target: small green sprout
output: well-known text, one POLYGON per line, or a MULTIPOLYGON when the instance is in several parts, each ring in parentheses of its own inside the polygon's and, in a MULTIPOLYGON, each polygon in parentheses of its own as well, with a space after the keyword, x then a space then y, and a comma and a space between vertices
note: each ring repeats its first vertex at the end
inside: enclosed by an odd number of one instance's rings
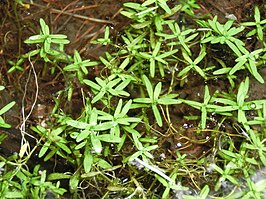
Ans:
POLYGON ((207 79, 207 77, 205 73, 198 65, 202 60, 205 57, 206 53, 205 47, 202 47, 198 57, 193 61, 192 60, 189 56, 187 52, 188 51, 183 51, 182 54, 184 58, 188 63, 188 66, 187 66, 178 73, 178 77, 183 77, 183 78, 188 75, 189 71, 192 69, 194 70, 205 79, 207 79))
POLYGON ((160 127, 161 126, 163 125, 162 120, 160 113, 160 112, 157 106, 160 105, 164 105, 179 104, 180 102, 179 100, 175 99, 173 99, 177 97, 177 94, 168 94, 160 97, 162 87, 162 83, 160 82, 155 86, 154 91, 150 81, 147 76, 143 75, 142 78, 147 90, 149 98, 137 98, 133 99, 133 102, 144 104, 150 104, 156 120, 156 121, 160 127))
POLYGON ((160 50, 161 50, 161 42, 159 41, 158 40, 152 52, 150 53, 143 52, 139 52, 140 56, 146 59, 150 62, 150 73, 151 77, 153 77, 155 76, 156 66, 158 66, 159 67, 161 76, 164 77, 164 70, 162 64, 167 65, 168 65, 168 62, 163 58, 165 58, 176 53, 178 51, 177 49, 162 53, 160 50))
POLYGON ((217 16, 216 16, 212 19, 214 20, 208 20, 207 27, 210 27, 213 32, 217 34, 209 36, 201 41, 202 43, 206 43, 209 42, 213 44, 219 43, 224 44, 224 43, 228 45, 233 51, 237 56, 241 56, 240 50, 244 48, 244 43, 240 40, 235 37, 236 35, 244 30, 244 26, 238 27, 232 27, 234 21, 232 20, 227 21, 224 25, 220 24, 217 20, 217 16))
POLYGON ((196 2, 198 0, 182 0, 181 3, 182 3, 182 7, 181 11, 183 11, 189 15, 192 16, 194 16, 194 11, 192 10, 197 9, 201 8, 200 7, 196 2))
POLYGON ((25 60, 22 58, 20 58, 17 62, 9 61, 9 64, 13 66, 8 70, 8 73, 11 73, 15 71, 16 70, 20 71, 24 71, 24 68, 20 65, 22 65, 22 62, 23 64, 25 60))
POLYGON ((51 151, 45 156, 44 161, 46 161, 56 154, 60 155, 60 156, 64 157, 67 156, 63 153, 71 154, 71 150, 70 149, 67 145, 67 141, 64 139, 62 135, 60 137, 60 133, 61 135, 65 129, 65 126, 59 127, 55 129, 51 130, 52 129, 46 129, 41 126, 36 126, 38 127, 32 127, 32 130, 39 134, 45 138, 45 141, 41 149, 40 150, 38 157, 40 158, 44 156, 47 152, 49 150, 51 151))
POLYGON ((98 62, 89 60, 82 60, 78 51, 76 49, 74 52, 74 63, 66 66, 62 69, 65 71, 76 71, 77 75, 78 78, 81 83, 83 82, 83 75, 87 75, 88 74, 88 70, 87 67, 97 66, 98 62))
POLYGON ((205 92, 204 96, 203 103, 198 102, 190 100, 180 99, 179 100, 184 103, 187 104, 192 107, 200 110, 201 112, 201 127, 202 129, 206 128, 207 114, 208 111, 212 111, 213 106, 209 105, 209 103, 211 98, 208 87, 206 84, 205 88, 205 92))
POLYGON ((120 127, 127 126, 129 126, 131 122, 132 123, 137 123, 141 121, 141 119, 137 117, 128 117, 127 114, 131 107, 132 101, 133 100, 129 100, 123 107, 123 103, 122 99, 120 99, 113 115, 110 114, 105 112, 101 111, 98 110, 98 115, 99 113, 98 119, 102 121, 108 121, 112 123, 112 127, 110 133, 111 134, 116 136, 120 136, 120 127))
POLYGON ((144 39, 147 34, 148 33, 144 32, 136 37, 129 32, 130 31, 125 31, 126 35, 127 36, 122 36, 123 41, 126 45, 124 50, 123 48, 120 52, 119 50, 119 54, 123 55, 125 54, 129 56, 130 58, 131 59, 138 55, 138 53, 149 46, 147 43, 144 43, 144 39))
POLYGON ((245 102, 245 99, 248 98, 249 82, 249 78, 247 77, 240 85, 238 91, 236 98, 237 99, 215 98, 217 97, 212 98, 212 102, 221 103, 222 103, 227 106, 216 106, 215 108, 215 112, 219 114, 222 114, 227 112, 231 112, 235 110, 237 110, 237 120, 238 122, 243 124, 245 128, 249 129, 248 125, 246 125, 247 119, 245 113, 245 111, 252 110, 261 109, 263 105, 263 101, 259 100, 255 100, 247 102, 245 102))
POLYGON ((263 52, 263 49, 259 49, 254 51, 250 53, 244 48, 240 50, 245 54, 241 56, 239 56, 235 61, 238 63, 230 70, 229 75, 233 75, 236 71, 241 69, 244 66, 248 69, 253 76, 261 83, 264 83, 264 81, 262 77, 258 72, 257 70, 256 61, 259 57, 260 53, 263 52))
POLYGON ((129 156, 122 161, 127 162, 131 162, 133 161, 140 156, 141 156, 143 161, 147 163, 149 162, 149 159, 153 159, 155 157, 149 152, 156 149, 157 147, 158 149, 158 145, 147 145, 147 144, 143 146, 143 145, 139 140, 141 135, 133 133, 132 135, 134 143, 134 144, 138 150, 138 151, 133 154, 130 156, 129 156))
POLYGON ((63 47, 64 45, 69 43, 69 40, 67 40, 67 36, 62 34, 50 34, 50 31, 48 26, 42 18, 41 17, 40 22, 41 30, 39 35, 35 35, 30 37, 26 40, 25 39, 25 43, 29 44, 42 43, 42 46, 40 50, 40 55, 46 62, 50 61, 47 55, 51 55, 56 56, 61 54, 61 53, 57 51, 63 51, 63 47))
POLYGON ((167 40, 170 39, 177 39, 177 41, 175 41, 167 43, 167 45, 171 46, 180 45, 184 48, 189 55, 191 55, 191 52, 188 45, 186 44, 189 42, 193 39, 199 34, 197 33, 195 33, 189 36, 189 34, 194 32, 195 31, 194 29, 190 29, 184 30, 182 31, 177 23, 173 23, 172 21, 166 23, 169 27, 172 32, 172 34, 158 33, 155 34, 161 37, 165 37, 163 38, 167 40))
POLYGON ((249 37, 255 35, 257 32, 257 38, 262 41, 263 41, 263 33, 264 35, 263 31, 265 28, 266 23, 266 19, 261 20, 261 17, 260 12, 258 6, 255 6, 255 10, 254 17, 255 21, 253 22, 244 22, 240 24, 243 26, 256 26, 256 29, 251 30, 246 36, 249 37))
POLYGON ((266 139, 261 140, 259 136, 255 134, 255 132, 251 129, 248 131, 251 143, 250 144, 246 143, 244 145, 245 148, 253 150, 258 152, 259 157, 264 166, 266 166, 266 147, 265 145, 266 139))
POLYGON ((111 44, 111 39, 109 38, 110 34, 110 27, 108 26, 106 26, 104 34, 104 38, 99 38, 94 41, 91 41, 92 44, 99 44, 106 45, 111 44))
POLYGON ((107 94, 107 95, 116 96, 124 96, 128 97, 130 94, 127 92, 123 90, 130 82, 132 80, 128 79, 126 80, 121 82, 118 86, 117 84, 122 80, 119 78, 118 78, 111 80, 107 79, 103 80, 101 78, 97 77, 95 79, 98 84, 97 84, 90 80, 85 79, 84 82, 85 84, 89 86, 97 93, 93 98, 91 102, 92 104, 95 103, 100 100, 103 102, 104 102, 103 96, 107 94))
POLYGON ((221 176, 216 183, 215 187, 215 191, 217 191, 219 190, 221 185, 224 181, 228 180, 232 183, 236 185, 240 184, 239 183, 237 179, 237 178, 230 174, 233 174, 236 166, 235 163, 231 162, 230 161, 227 165, 226 164, 224 169, 223 169, 216 165, 217 164, 212 164, 211 167, 218 172, 221 176))

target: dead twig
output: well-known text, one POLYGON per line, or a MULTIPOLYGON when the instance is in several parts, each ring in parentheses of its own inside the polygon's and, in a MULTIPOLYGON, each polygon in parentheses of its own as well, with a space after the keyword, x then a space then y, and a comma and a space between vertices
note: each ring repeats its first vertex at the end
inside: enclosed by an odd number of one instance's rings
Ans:
MULTIPOLYGON (((98 23, 111 24, 115 24, 112 21, 101 19, 89 17, 81 15, 68 12, 62 12, 62 10, 54 9, 55 8, 50 8, 50 11, 54 13, 61 13, 65 15, 72 16, 76 18, 82 19, 98 23)), ((29 2, 30 5, 35 6, 41 8, 48 8, 45 6, 34 3, 31 3, 29 2)))
POLYGON ((69 10, 66 10, 66 12, 72 12, 84 10, 98 7, 98 5, 89 5, 91 6, 86 6, 82 7, 69 10))

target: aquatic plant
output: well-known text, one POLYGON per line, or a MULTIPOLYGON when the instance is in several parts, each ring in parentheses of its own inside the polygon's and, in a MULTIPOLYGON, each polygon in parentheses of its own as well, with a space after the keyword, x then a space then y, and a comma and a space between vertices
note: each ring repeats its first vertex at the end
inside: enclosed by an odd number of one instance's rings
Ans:
MULTIPOLYGON (((239 35, 248 27, 255 28, 246 37, 256 34, 261 41, 264 21, 260 21, 259 9, 255 7, 255 22, 245 22, 239 27, 232 19, 223 24, 219 22, 217 16, 212 19, 197 19, 193 17, 193 8, 199 8, 194 1, 188 1, 172 7, 167 0, 148 0, 141 3, 125 2, 122 14, 131 19, 131 25, 125 29, 120 39, 122 45, 110 40, 110 28, 106 28, 103 37, 95 40, 93 44, 111 45, 116 51, 107 53, 96 61, 84 59, 76 49, 73 56, 64 52, 64 45, 69 43, 65 35, 51 34, 48 25, 40 18, 40 34, 32 36, 24 42, 28 44, 38 44, 38 48, 29 52, 14 62, 9 72, 23 69, 22 65, 26 58, 42 60, 49 70, 55 72, 54 65, 63 67, 56 67, 66 79, 66 87, 57 94, 66 94, 71 101, 73 92, 73 82, 76 76, 82 86, 82 95, 83 109, 74 116, 60 108, 60 98, 55 99, 56 104, 52 112, 53 122, 47 126, 32 125, 31 129, 36 133, 36 147, 27 155, 22 145, 20 156, 0 157, 0 196, 4 198, 21 198, 25 197, 44 198, 44 192, 50 191, 58 197, 62 196, 67 190, 59 185, 64 178, 68 183, 68 190, 74 198, 79 198, 81 194, 86 192, 82 185, 90 186, 95 183, 104 189, 103 198, 115 193, 117 197, 167 198, 172 197, 194 198, 223 197, 262 198, 266 180, 255 182, 249 177, 261 168, 266 166, 265 130, 266 99, 259 99, 247 101, 249 93, 251 74, 259 83, 264 83, 263 77, 259 74, 260 68, 265 61, 265 49, 248 50, 239 35), (38 165, 31 171, 24 168, 36 149, 39 157, 46 161, 59 157, 74 168, 69 173, 40 171, 38 165), (225 45, 233 57, 234 65, 230 65, 221 59, 208 56, 208 50, 216 44, 225 45), (179 91, 188 85, 194 78, 201 82, 204 92, 199 94, 199 99, 188 99, 183 95, 179 95, 179 91), (212 145, 199 156, 184 153, 184 149, 198 145, 208 144, 212 145), (195 123, 190 137, 185 135, 186 127, 175 127, 180 118, 195 123), (188 13, 192 24, 178 24, 170 17, 184 12, 188 13), (214 80, 226 82, 226 87, 231 87, 224 91, 210 89, 214 80), (89 73, 88 67, 102 67, 99 77, 89 73), (185 146, 170 139, 172 136, 179 136, 179 140, 185 140, 185 146), (229 192, 224 192, 225 186, 230 186, 229 192), (196 27, 196 21, 202 28, 196 27), (196 136, 203 136, 201 141, 196 136)), ((14 103, 10 103, 0 110, 0 116, 11 108, 14 103)))

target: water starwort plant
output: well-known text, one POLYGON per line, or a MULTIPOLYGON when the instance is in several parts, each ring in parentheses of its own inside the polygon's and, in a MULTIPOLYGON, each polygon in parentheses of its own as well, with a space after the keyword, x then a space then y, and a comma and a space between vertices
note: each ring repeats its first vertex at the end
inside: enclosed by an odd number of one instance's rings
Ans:
MULTIPOLYGON (((57 198, 70 196, 74 198, 91 197, 139 198, 262 198, 265 191, 265 179, 254 181, 252 177, 255 173, 260 173, 266 166, 265 129, 266 100, 259 95, 248 101, 251 87, 255 85, 254 81, 263 84, 265 80, 263 73, 265 58, 265 46, 263 31, 265 25, 264 14, 255 5, 254 17, 255 21, 244 22, 239 25, 232 19, 223 24, 217 17, 199 19, 193 15, 195 10, 201 7, 193 0, 179 2, 176 6, 166 0, 147 0, 140 3, 130 2, 125 3, 121 14, 130 19, 131 23, 114 42, 110 36, 110 28, 106 27, 103 37, 91 42, 98 45, 112 46, 114 52, 107 52, 96 61, 85 58, 76 49, 73 55, 68 55, 64 50, 64 45, 69 43, 66 35, 52 34, 44 20, 40 18, 40 34, 32 36, 24 42, 29 45, 38 44, 37 49, 29 52, 12 62, 8 73, 22 71, 27 58, 37 60, 47 67, 57 67, 56 73, 63 74, 66 88, 58 92, 54 100, 56 104, 50 116, 52 120, 45 126, 30 124, 37 145, 27 154, 21 155, 13 154, 7 157, 0 155, 0 197, 5 198, 47 198, 50 193, 57 198), (74 80, 82 85, 80 101, 84 105, 74 114, 68 113, 61 98, 66 93, 70 102, 75 87, 74 80), (38 158, 47 162, 64 162, 71 167, 68 171, 40 169, 38 165, 32 169, 28 165, 34 153, 38 153, 38 158), (211 50, 216 44, 232 55, 231 63, 218 55, 213 55, 211 50), (254 49, 248 48, 245 41, 256 33, 264 48, 254 49), (91 73, 88 69, 96 66, 101 69, 100 73, 91 73), (174 17, 183 17, 185 23, 177 23, 174 17), (189 121, 188 115, 193 116, 193 121, 189 121), (242 34, 248 30, 248 35, 242 34)), ((5 128, 10 127, 2 117, 15 104, 11 101, 0 110, 0 126, 5 128)), ((7 136, 1 136, 0 140, 2 144, 7 136)))

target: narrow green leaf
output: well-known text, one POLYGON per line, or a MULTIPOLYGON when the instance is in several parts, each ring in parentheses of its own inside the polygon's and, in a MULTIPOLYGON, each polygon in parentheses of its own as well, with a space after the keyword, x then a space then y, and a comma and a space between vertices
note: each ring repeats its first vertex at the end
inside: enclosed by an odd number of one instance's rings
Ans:
MULTIPOLYGON (((153 102, 152 99, 148 98, 136 98, 132 100, 134 101, 132 102, 140 103, 144 103, 151 104, 153 102)), ((135 105, 137 104, 134 104, 131 106, 135 105)))
POLYGON ((159 5, 167 14, 171 14, 172 13, 170 8, 168 6, 165 0, 159 0, 159 5))
POLYGON ((84 79, 83 82, 94 89, 99 90, 97 91, 101 90, 101 87, 95 83, 90 80, 84 79))
POLYGON ((96 96, 94 96, 91 102, 93 104, 102 99, 104 98, 102 97, 106 94, 105 93, 104 91, 100 91, 96 96))
POLYGON ((111 169, 112 167, 113 166, 103 159, 99 158, 98 158, 96 161, 97 165, 103 169, 111 169))
POLYGON ((93 146, 93 148, 95 152, 95 153, 100 154, 102 150, 102 146, 101 142, 97 136, 93 134, 91 134, 91 142, 93 146))
POLYGON ((143 74, 142 78, 147 90, 149 97, 149 98, 153 100, 153 89, 151 83, 145 74, 144 76, 143 74))
POLYGON ((40 151, 38 156, 39 158, 43 157, 49 148, 51 144, 51 141, 46 141, 42 147, 40 151))
POLYGON ((90 128, 88 127, 92 126, 86 123, 82 122, 81 122, 74 120, 68 120, 66 121, 67 125, 80 129, 90 128))
POLYGON ((54 143, 68 154, 71 154, 72 152, 66 145, 60 142, 58 142, 54 143))
POLYGON ((162 119, 159 111, 156 105, 152 105, 152 108, 156 121, 161 128, 162 126, 162 119))
POLYGON ((110 134, 105 134, 101 135, 98 135, 97 138, 102 141, 106 142, 115 143, 120 143, 121 142, 121 138, 110 134))
POLYGON ((68 179, 72 176, 70 174, 58 173, 52 173, 48 175, 47 180, 50 181, 56 180, 56 181, 64 179, 68 179))
POLYGON ((153 97, 154 101, 158 100, 159 96, 161 92, 162 84, 160 81, 155 87, 153 97))
POLYGON ((83 162, 85 173, 89 173, 92 167, 93 161, 93 157, 89 150, 87 150, 89 149, 85 150, 84 155, 85 156, 83 162))
POLYGON ((80 132, 76 139, 77 142, 79 142, 83 140, 88 138, 88 137, 91 133, 92 132, 88 130, 84 130, 80 132))
POLYGON ((80 174, 79 172, 75 172, 74 175, 71 176, 69 183, 70 190, 71 192, 75 192, 76 191, 79 184, 80 174))
POLYGON ((9 103, 2 108, 0 110, 0 115, 4 114, 6 112, 12 108, 15 104, 15 101, 13 101, 9 103))
POLYGON ((24 198, 24 195, 20 192, 14 191, 10 191, 9 193, 9 191, 5 193, 5 198, 9 198, 13 199, 18 198, 24 198))
POLYGON ((121 117, 127 116, 126 115, 130 109, 132 102, 132 100, 129 100, 124 106, 120 114, 120 118, 121 117))

